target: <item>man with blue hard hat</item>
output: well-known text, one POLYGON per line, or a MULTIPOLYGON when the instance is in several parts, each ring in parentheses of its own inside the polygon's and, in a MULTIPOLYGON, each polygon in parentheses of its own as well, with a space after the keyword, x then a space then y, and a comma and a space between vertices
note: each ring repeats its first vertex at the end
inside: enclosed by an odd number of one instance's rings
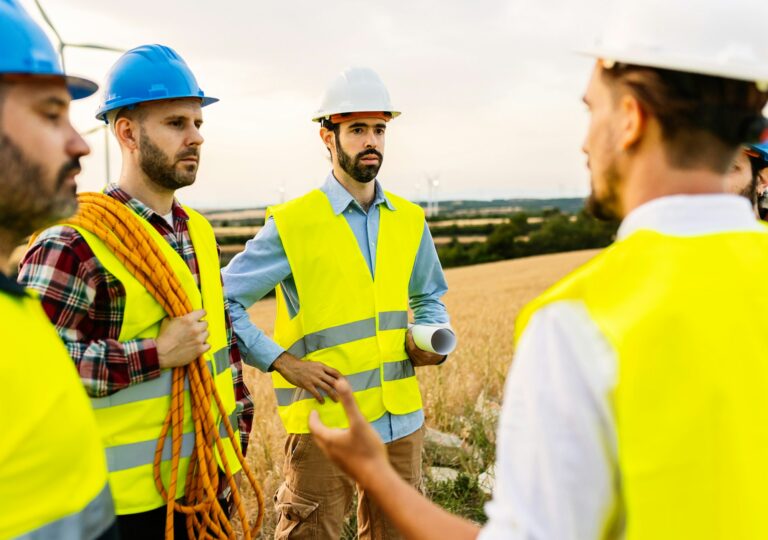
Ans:
MULTIPOLYGON (((254 405, 242 380, 241 364, 222 290, 217 244, 211 226, 203 216, 175 200, 175 191, 195 182, 203 140, 200 129, 203 122, 201 108, 218 100, 204 94, 187 64, 173 49, 160 45, 144 45, 128 51, 116 62, 108 76, 96 118, 108 122, 123 154, 120 180, 104 192, 138 217, 137 225, 146 229, 191 298, 203 308, 171 320, 149 292, 100 238, 81 225, 66 224, 48 229, 37 238, 22 261, 19 280, 39 293, 48 314, 70 351, 92 403, 108 458, 109 478, 114 498, 122 538, 164 538, 166 523, 166 501, 158 491, 153 475, 153 461, 158 439, 171 402, 171 367, 184 366, 203 355, 213 370, 215 383, 244 452, 251 425, 254 405)), ((177 498, 183 496, 194 438, 191 414, 186 410, 178 475, 177 498)), ((240 470, 231 441, 224 439, 224 449, 233 472, 240 470)), ((187 536, 184 514, 176 511, 174 526, 177 535, 187 536)), ((163 485, 168 486, 171 456, 169 451, 162 456, 163 485)))
POLYGON ((2 442, 0 446, 0 538, 73 539, 117 538, 114 509, 107 481, 107 468, 96 422, 72 362, 34 293, 17 285, 5 275, 11 251, 35 230, 68 216, 76 209, 75 178, 80 171, 79 158, 89 153, 89 147, 69 122, 69 101, 86 97, 97 91, 96 83, 64 74, 58 55, 45 34, 15 0, 0 0, 0 189, 0 312, 3 318, 0 339, 6 352, 0 356, 0 378, 4 387, 0 397, 0 416, 2 420, 2 442))
POLYGON ((731 164, 730 169, 726 177, 726 191, 747 198, 753 206, 756 214, 762 219, 766 213, 765 202, 766 185, 768 180, 763 171, 768 165, 768 143, 745 145, 736 156, 731 164))

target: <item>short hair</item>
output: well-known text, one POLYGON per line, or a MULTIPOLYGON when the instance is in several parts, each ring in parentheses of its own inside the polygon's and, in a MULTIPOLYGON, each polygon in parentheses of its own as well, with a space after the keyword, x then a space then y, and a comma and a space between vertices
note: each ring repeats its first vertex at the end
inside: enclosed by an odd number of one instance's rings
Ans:
POLYGON ((656 119, 661 127, 665 155, 670 166, 682 169, 703 167, 719 173, 726 173, 735 153, 741 144, 756 140, 767 124, 761 112, 768 99, 768 93, 759 90, 755 83, 705 75, 626 64, 616 64, 612 67, 601 70, 603 77, 615 90, 623 86, 638 100, 646 113, 656 119))

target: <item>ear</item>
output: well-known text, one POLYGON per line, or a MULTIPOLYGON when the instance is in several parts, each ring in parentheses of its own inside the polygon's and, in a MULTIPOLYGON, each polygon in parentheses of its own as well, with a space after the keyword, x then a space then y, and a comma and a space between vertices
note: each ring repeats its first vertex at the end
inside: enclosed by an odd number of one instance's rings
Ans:
POLYGON ((619 106, 620 122, 618 140, 621 150, 627 150, 636 145, 642 138, 646 128, 647 122, 646 114, 638 100, 632 95, 627 93, 622 96, 619 106))
POLYGON ((119 117, 115 123, 114 132, 120 145, 130 150, 136 150, 138 147, 138 125, 128 118, 126 117, 119 117))
POLYGON ((334 131, 331 130, 321 126, 319 133, 322 140, 326 147, 330 150, 335 147, 335 143, 334 139, 335 135, 334 131))

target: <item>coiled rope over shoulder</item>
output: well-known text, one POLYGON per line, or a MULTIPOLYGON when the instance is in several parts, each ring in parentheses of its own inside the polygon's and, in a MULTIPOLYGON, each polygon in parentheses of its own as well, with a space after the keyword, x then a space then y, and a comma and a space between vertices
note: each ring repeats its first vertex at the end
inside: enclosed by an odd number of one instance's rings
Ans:
MULTIPOLYGON (((167 503, 166 539, 172 540, 174 536, 173 523, 173 510, 187 514, 187 531, 189 539, 235 539, 234 531, 226 513, 221 507, 216 497, 219 485, 218 468, 213 448, 217 448, 243 529, 243 538, 249 540, 255 536, 262 524, 264 512, 264 500, 262 491, 253 473, 247 465, 204 357, 200 356, 189 365, 173 369, 171 406, 161 431, 154 459, 154 476, 157 489, 167 503), (212 409, 214 401, 243 471, 256 494, 258 505, 258 514, 253 529, 249 524, 242 498, 224 451, 224 446, 212 409), (184 380, 189 378, 192 420, 194 425, 195 445, 190 459, 183 499, 177 500, 178 469, 182 443, 184 416, 184 380), (163 484, 160 469, 163 451, 169 431, 171 435, 172 453, 172 466, 168 487, 163 484)), ((166 258, 134 213, 119 201, 100 193, 85 193, 78 196, 80 206, 77 215, 67 222, 88 230, 104 242, 114 254, 165 310, 170 317, 180 317, 192 311, 192 305, 166 258)))

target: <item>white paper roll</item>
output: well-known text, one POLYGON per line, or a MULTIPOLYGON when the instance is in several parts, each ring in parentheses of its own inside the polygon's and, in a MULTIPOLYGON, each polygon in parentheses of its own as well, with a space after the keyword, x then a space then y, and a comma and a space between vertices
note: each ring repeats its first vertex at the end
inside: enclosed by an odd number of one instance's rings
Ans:
POLYGON ((442 355, 447 355, 454 351, 456 346, 457 340, 456 336, 451 329, 437 326, 417 325, 411 325, 411 329, 413 337, 415 343, 420 349, 442 355))

